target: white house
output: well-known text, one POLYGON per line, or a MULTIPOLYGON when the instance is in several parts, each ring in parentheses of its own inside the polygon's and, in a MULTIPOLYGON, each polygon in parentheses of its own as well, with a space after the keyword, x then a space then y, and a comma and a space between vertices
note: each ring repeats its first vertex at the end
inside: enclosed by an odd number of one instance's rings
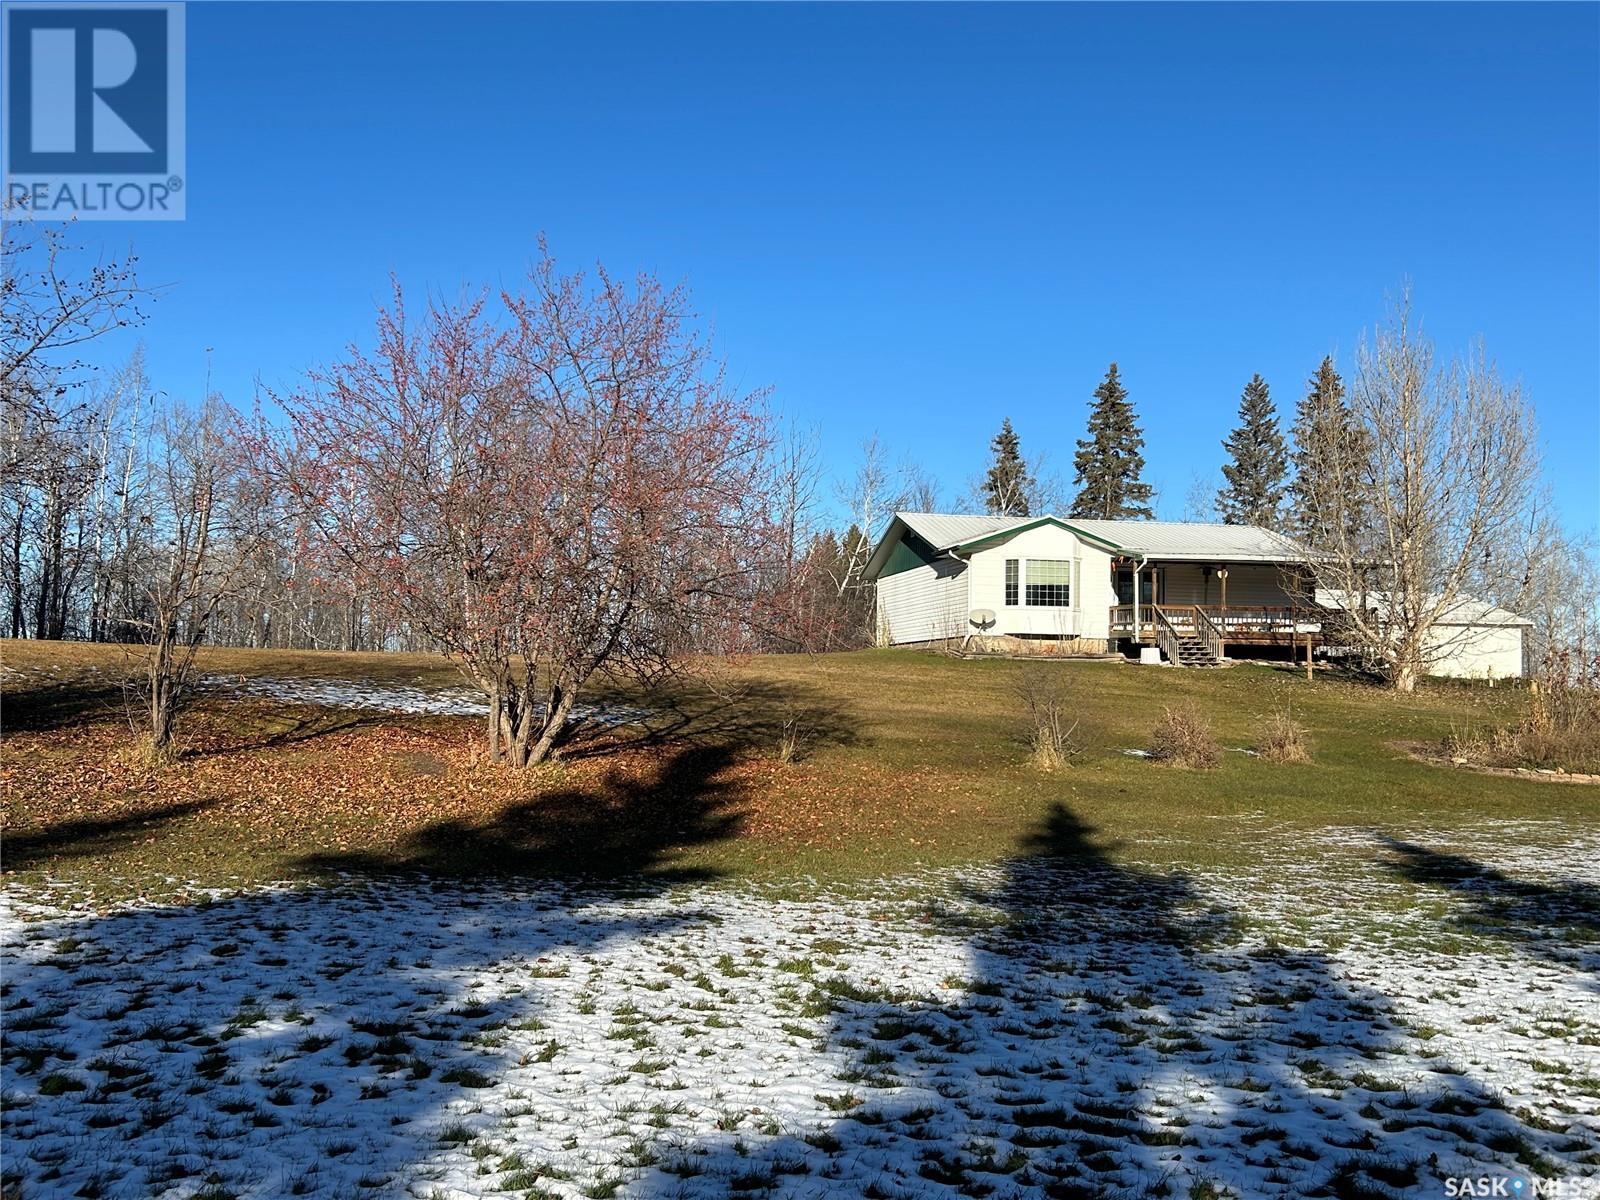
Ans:
MULTIPOLYGON (((881 645, 968 645, 1097 654, 1138 645, 1158 646, 1164 659, 1184 665, 1214 663, 1233 645, 1301 646, 1318 639, 1331 606, 1317 603, 1303 548, 1293 540, 1261 527, 1187 523, 915 513, 896 513, 865 568, 877 587, 878 637, 881 645)), ((1522 637, 1529 622, 1491 606, 1463 602, 1439 631, 1439 654, 1432 669, 1441 674, 1513 676, 1522 674, 1522 637)))

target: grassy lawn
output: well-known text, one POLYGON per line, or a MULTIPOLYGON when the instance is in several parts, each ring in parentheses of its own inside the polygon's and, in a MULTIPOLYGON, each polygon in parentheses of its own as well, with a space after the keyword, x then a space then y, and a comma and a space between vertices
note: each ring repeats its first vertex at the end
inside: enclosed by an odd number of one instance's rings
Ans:
POLYGON ((893 652, 753 660, 662 696, 596 696, 600 714, 652 709, 642 728, 598 725, 561 764, 514 774, 481 762, 477 719, 418 710, 460 708, 454 675, 438 660, 398 656, 212 653, 204 668, 222 678, 183 721, 184 755, 155 773, 130 766, 115 648, 5 644, 5 889, 0 890, 0 995, 8 1020, 0 1080, 5 1195, 271 1197, 763 1198, 1378 1198, 1439 1196, 1449 1178, 1600 1179, 1600 879, 1595 876, 1600 788, 1475 773, 1418 761, 1404 747, 1517 715, 1524 693, 1441 685, 1409 698, 1265 665, 1201 672, 1062 662, 1085 753, 1055 773, 1032 767, 1014 687, 1021 667, 893 652), (1132 756, 1165 704, 1199 707, 1229 750, 1215 771, 1184 771, 1132 756), (1312 762, 1279 766, 1246 754, 1267 716, 1290 704, 1311 733, 1312 762), (811 743, 797 762, 778 755, 782 732, 799 724, 811 743), (302 703, 340 690, 366 708, 302 703), (327 886, 243 888, 276 879, 327 880, 327 886))
MULTIPOLYGON (((117 685, 127 660, 116 647, 10 641, 3 645, 6 871, 22 877, 92 882, 102 894, 166 878, 216 884, 408 866, 461 875, 491 870, 775 879, 808 876, 839 880, 1010 857, 1059 803, 1078 816, 1108 854, 1177 865, 1251 862, 1260 838, 1349 825, 1398 832, 1472 829, 1487 822, 1540 821, 1592 828, 1600 814, 1600 788, 1483 775, 1417 761, 1404 747, 1513 718, 1526 696, 1515 690, 1440 684, 1401 698, 1360 683, 1265 664, 1187 672, 1094 662, 1053 664, 1068 686, 1084 752, 1062 771, 1040 772, 1028 762, 1015 662, 958 661, 905 651, 751 659, 657 697, 612 697, 651 706, 647 729, 600 730, 562 763, 516 775, 481 762, 477 719, 318 707, 228 691, 209 691, 180 724, 185 754, 174 766, 146 773, 124 758, 131 734, 117 685), (1194 704, 1229 748, 1251 747, 1269 714, 1288 706, 1309 731, 1313 762, 1282 766, 1230 751, 1217 771, 1184 771, 1132 757, 1165 705, 1194 704), (810 745, 798 761, 782 763, 777 748, 785 721, 797 721, 810 745)), ((461 686, 452 668, 438 657, 304 652, 214 651, 203 655, 203 670, 230 679, 342 680, 431 691, 461 686)))

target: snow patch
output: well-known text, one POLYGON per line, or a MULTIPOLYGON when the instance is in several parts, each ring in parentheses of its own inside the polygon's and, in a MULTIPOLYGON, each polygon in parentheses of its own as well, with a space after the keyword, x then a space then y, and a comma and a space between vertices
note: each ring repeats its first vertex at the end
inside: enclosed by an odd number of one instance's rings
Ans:
MULTIPOLYGON (((488 706, 481 693, 466 688, 427 690, 414 686, 334 679, 253 677, 207 675, 200 680, 201 687, 313 706, 394 713, 455 716, 487 716, 488 706)), ((568 722, 615 726, 639 723, 651 715, 648 709, 621 705, 579 704, 571 712, 568 722)))
POLYGON ((333 887, 275 887, 185 907, 127 906, 106 915, 70 910, 51 889, 0 893, 7 1032, 3 1076, 6 1185, 31 1196, 526 1196, 649 1196, 910 1197, 1187 1194, 1206 1183, 1240 1196, 1441 1194, 1445 1175, 1594 1176, 1600 1159, 1600 958, 1595 917, 1600 841, 1568 830, 1520 852, 1453 847, 1419 835, 1400 841, 1353 829, 1270 839, 1259 870, 1186 874, 1088 859, 1036 860, 802 895, 753 886, 594 889, 558 884, 354 879, 333 887))

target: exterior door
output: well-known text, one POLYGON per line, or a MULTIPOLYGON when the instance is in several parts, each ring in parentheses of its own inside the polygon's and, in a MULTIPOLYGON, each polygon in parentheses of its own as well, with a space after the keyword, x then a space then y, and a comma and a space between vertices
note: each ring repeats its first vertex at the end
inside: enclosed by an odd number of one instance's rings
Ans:
MULTIPOLYGON (((1160 568, 1146 570, 1139 572, 1140 594, 1139 601, 1142 606, 1148 606, 1159 602, 1158 598, 1162 591, 1159 578, 1160 568)), ((1118 605, 1131 605, 1134 601, 1134 582, 1135 571, 1130 568, 1120 568, 1115 571, 1114 586, 1118 605)))

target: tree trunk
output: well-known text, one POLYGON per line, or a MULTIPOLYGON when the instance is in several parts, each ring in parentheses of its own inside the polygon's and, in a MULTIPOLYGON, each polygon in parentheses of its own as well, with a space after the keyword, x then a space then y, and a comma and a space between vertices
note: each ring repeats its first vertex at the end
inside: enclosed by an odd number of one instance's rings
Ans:
POLYGON ((22 561, 21 553, 23 542, 24 524, 26 507, 19 499, 12 535, 11 619, 11 638, 21 638, 25 636, 25 628, 22 561))
POLYGON ((165 754, 171 745, 175 715, 173 670, 170 631, 162 630, 150 656, 148 668, 149 709, 151 749, 158 754, 165 754))
POLYGON ((540 764, 550 759, 560 742, 572 704, 572 698, 563 688, 552 688, 545 702, 539 700, 531 684, 505 688, 500 694, 491 697, 489 739, 491 759, 519 769, 540 764))
POLYGON ((573 696, 563 688, 552 688, 539 735, 530 752, 530 763, 536 764, 547 761, 562 735, 573 704, 573 696))
POLYGON ((1392 687, 1396 692, 1408 694, 1415 692, 1418 675, 1417 667, 1414 661, 1410 659, 1406 659, 1397 663, 1392 676, 1392 687))

